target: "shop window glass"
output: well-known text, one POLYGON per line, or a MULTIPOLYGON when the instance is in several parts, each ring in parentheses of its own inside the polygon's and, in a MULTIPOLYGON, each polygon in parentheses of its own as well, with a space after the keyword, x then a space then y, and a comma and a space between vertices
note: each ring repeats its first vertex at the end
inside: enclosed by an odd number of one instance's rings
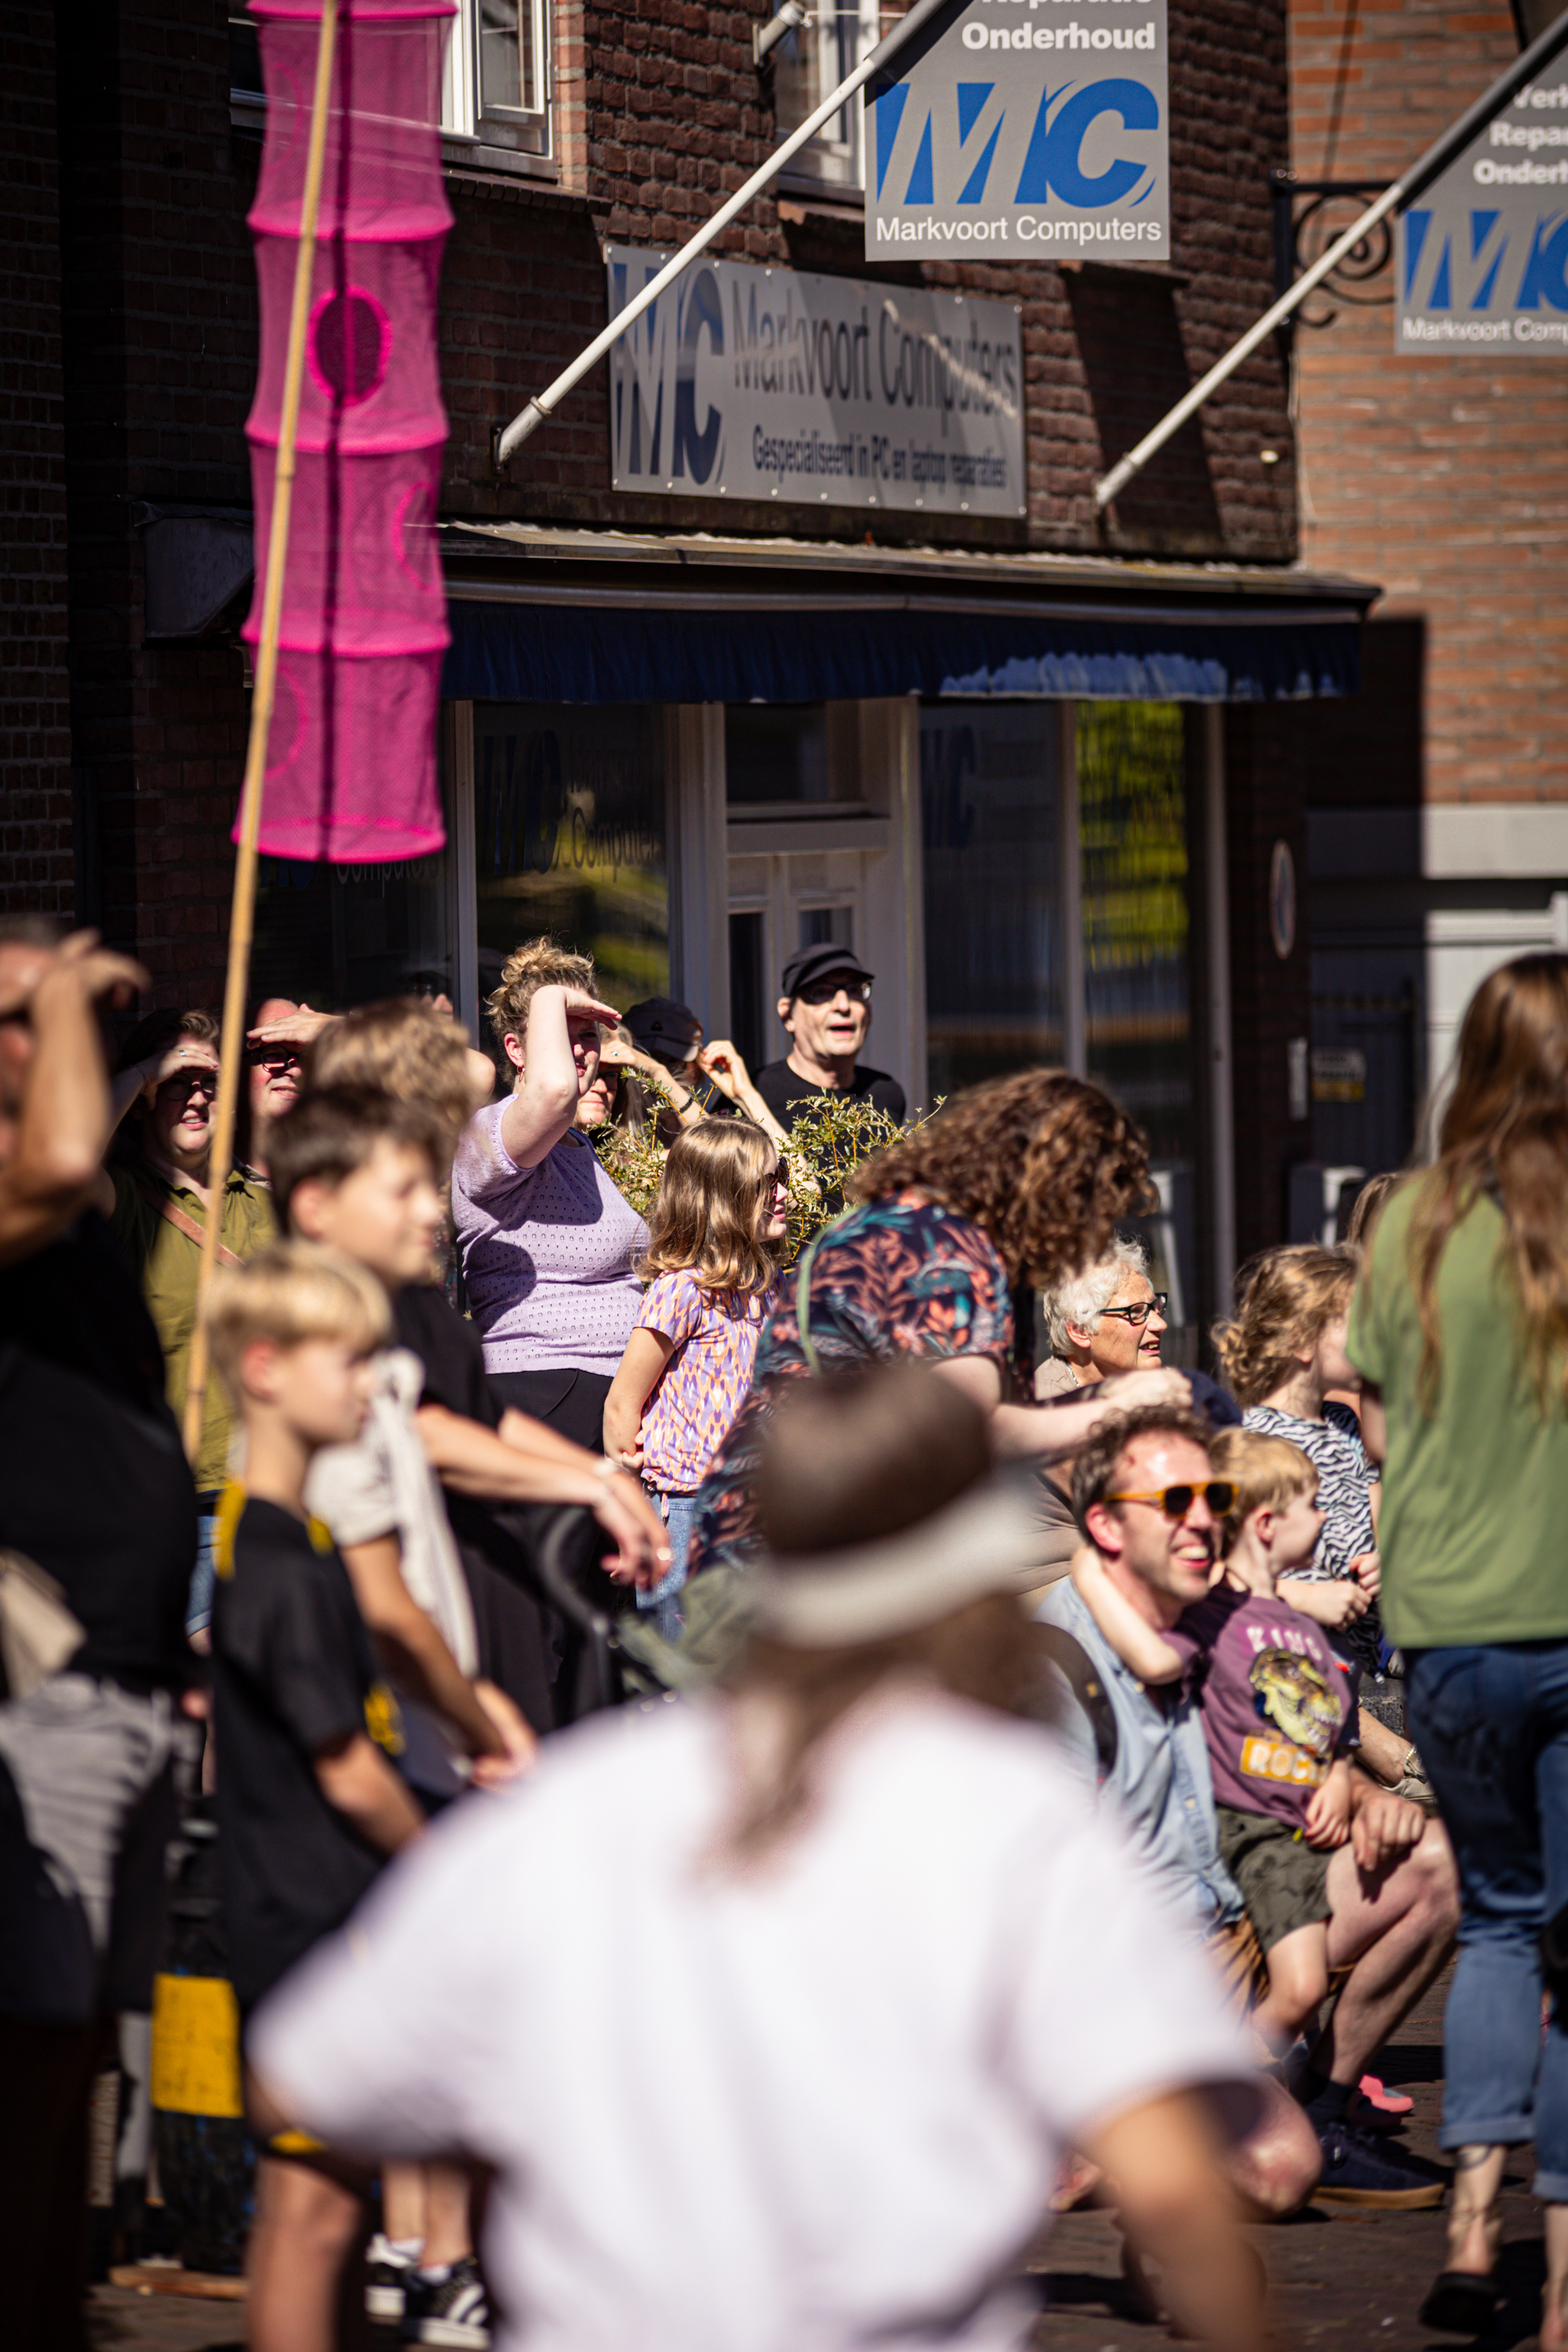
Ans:
POLYGON ((921 752, 928 1047, 931 1089, 942 1094, 1034 1064, 1060 1062, 1063 1051, 1057 709, 1050 704, 943 704, 921 712, 921 752))
POLYGON ((752 806, 822 803, 833 797, 830 789, 826 706, 819 705, 746 705, 726 707, 726 792, 729 803, 752 806))
POLYGON ((1089 1075, 1115 1096, 1145 1130, 1154 1163, 1192 1162, 1194 1137, 1189 1004, 1188 870, 1183 712, 1178 705, 1129 702, 1079 705, 1078 744, 1089 1075))
POLYGON ((251 1002, 276 995, 333 1012, 395 994, 452 994, 447 856, 442 855, 386 864, 330 865, 263 856, 258 863, 255 940, 251 964, 251 1002))
POLYGON ((765 1041, 772 1005, 765 1001, 763 915, 758 910, 742 910, 729 914, 730 992, 730 1035, 749 1067, 754 1073, 767 1059, 765 1041))
POLYGON ((638 706, 474 705, 474 776, 479 1000, 496 987, 505 957, 522 940, 547 933, 565 948, 594 956, 601 993, 619 1007, 669 989, 669 922, 663 709, 638 706))

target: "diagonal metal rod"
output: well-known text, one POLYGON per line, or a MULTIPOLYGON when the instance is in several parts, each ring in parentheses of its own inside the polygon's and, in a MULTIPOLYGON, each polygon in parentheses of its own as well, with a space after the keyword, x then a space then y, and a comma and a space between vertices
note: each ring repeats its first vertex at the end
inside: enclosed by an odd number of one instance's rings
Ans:
POLYGON ((642 313, 650 307, 714 238, 750 205, 781 169, 921 28, 934 17, 955 7, 960 0, 918 0, 906 16, 883 37, 860 64, 783 143, 546 389, 530 402, 496 437, 495 460, 498 471, 642 313))
POLYGON ((1413 202, 1506 102, 1568 43, 1568 14, 1552 25, 1458 118, 1406 173, 1394 182, 1154 427, 1096 485, 1095 502, 1102 510, 1227 378, 1265 341, 1384 217, 1413 202))

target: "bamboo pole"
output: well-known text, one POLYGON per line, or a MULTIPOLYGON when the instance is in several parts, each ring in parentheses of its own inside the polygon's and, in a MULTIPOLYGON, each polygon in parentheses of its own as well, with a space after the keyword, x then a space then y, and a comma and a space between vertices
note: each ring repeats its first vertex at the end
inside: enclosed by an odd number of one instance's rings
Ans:
POLYGON ((286 362, 284 392, 241 809, 220 1046, 220 1073, 208 1177, 208 1195, 183 1425, 184 1451, 194 1465, 199 1447, 211 1362, 205 1312, 216 1267, 227 1181, 231 1171, 238 1091, 244 1059, 245 1008, 253 935, 259 821, 274 698, 300 409, 335 43, 338 0, 323 0, 286 362))

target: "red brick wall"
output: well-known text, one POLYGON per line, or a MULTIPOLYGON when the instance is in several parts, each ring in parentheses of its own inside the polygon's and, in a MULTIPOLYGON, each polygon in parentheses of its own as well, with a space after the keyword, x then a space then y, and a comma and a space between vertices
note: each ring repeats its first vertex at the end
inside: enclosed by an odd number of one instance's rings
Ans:
MULTIPOLYGON (((1568 685, 1568 580, 1563 517, 1568 506, 1568 373, 1560 358, 1394 356, 1391 270, 1380 282, 1391 301, 1373 310, 1342 309, 1331 327, 1298 335, 1302 463, 1302 553, 1309 562, 1384 583, 1385 615, 1426 618, 1426 795, 1438 802, 1568 798, 1568 749, 1552 725, 1568 685)), ((1519 51, 1508 5, 1441 5, 1431 0, 1295 0, 1290 12, 1293 165, 1302 177, 1388 178, 1415 157, 1519 51)))
MULTIPOLYGON (((1170 268, 942 263, 879 269, 866 263, 860 225, 764 197, 715 249, 805 268, 967 288, 1023 305, 1029 505, 1026 540, 1036 545, 1288 561, 1294 551, 1294 488, 1284 372, 1278 351, 1259 352, 1101 521, 1092 503, 1093 482, 1273 299, 1267 172, 1287 153, 1284 0, 1172 0, 1173 238, 1170 268)), ((444 373, 454 427, 445 498, 453 513, 688 529, 712 521, 711 502, 609 498, 605 371, 596 370, 496 485, 489 463, 490 434, 605 321, 601 238, 656 247, 678 243, 757 166, 775 142, 770 89, 750 65, 751 13, 668 0, 624 0, 624 5, 567 6, 558 17, 563 82, 563 191, 510 193, 477 175, 454 186, 458 220, 442 284, 444 373)), ((726 505, 726 529, 827 536, 867 529, 865 512, 783 510, 726 505)), ((872 521, 878 538, 1019 542, 1011 524, 884 514, 872 521)))
POLYGON ((53 18, 11 10, 0 45, 0 142, 6 158, 6 201, 0 227, 0 629, 5 645, 0 681, 0 911, 32 910, 68 916, 74 907, 69 719, 65 640, 67 554, 53 18))

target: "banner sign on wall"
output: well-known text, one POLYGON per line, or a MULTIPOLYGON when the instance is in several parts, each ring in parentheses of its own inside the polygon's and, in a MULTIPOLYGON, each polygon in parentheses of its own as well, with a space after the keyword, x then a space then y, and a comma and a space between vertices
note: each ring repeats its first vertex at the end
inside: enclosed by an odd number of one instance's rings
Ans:
MULTIPOLYGON (((1018 518, 1026 512, 1020 314, 1016 304, 922 289, 888 286, 705 257, 691 267, 612 347, 610 357, 611 486, 622 491, 1018 518)), ((655 276, 668 256, 611 244, 606 250, 611 319, 655 276)))
POLYGON ((1166 0, 969 0, 899 53, 896 66, 866 90, 866 257, 989 254, 1035 258, 1095 254, 1121 260, 1167 259, 1170 252, 1166 0))
POLYGON ((1396 224, 1394 263, 1396 275, 1395 352, 1488 350, 1562 355, 1568 351, 1568 83, 1552 87, 1527 86, 1500 112, 1396 224))

